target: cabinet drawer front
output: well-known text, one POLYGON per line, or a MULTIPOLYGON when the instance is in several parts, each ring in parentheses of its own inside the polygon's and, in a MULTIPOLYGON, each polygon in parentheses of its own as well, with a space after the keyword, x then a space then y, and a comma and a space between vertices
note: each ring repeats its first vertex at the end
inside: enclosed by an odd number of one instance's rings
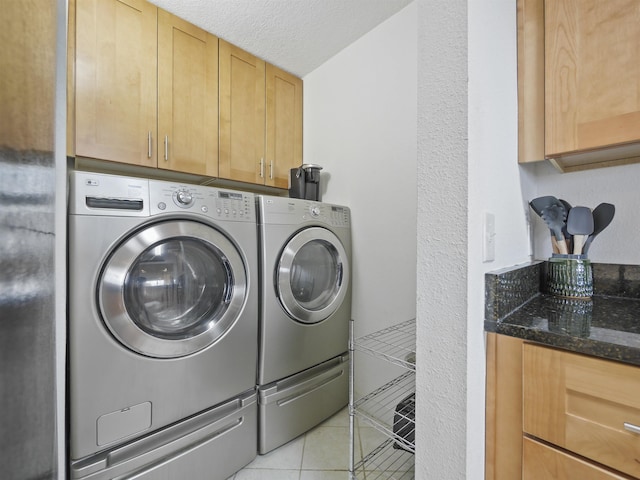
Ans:
POLYGON ((634 433, 627 429, 634 425, 640 426, 640 368, 632 366, 528 344, 523 346, 523 416, 525 432, 625 473, 640 477, 640 433, 634 433))
POLYGON ((610 480, 617 479, 621 480, 625 478, 603 469, 597 466, 536 441, 525 437, 523 441, 523 463, 522 480, 536 480, 552 478, 556 480, 569 480, 573 479, 588 480, 610 480))

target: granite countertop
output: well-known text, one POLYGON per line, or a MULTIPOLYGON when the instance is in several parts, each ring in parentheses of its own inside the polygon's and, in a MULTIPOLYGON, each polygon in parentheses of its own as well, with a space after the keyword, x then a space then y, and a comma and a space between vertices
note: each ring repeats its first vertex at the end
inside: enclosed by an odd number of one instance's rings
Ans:
POLYGON ((591 299, 572 299, 554 296, 546 293, 545 283, 547 262, 535 262, 486 274, 485 297, 485 330, 575 352, 628 363, 640 366, 640 266, 601 264, 593 264, 594 294, 591 299))

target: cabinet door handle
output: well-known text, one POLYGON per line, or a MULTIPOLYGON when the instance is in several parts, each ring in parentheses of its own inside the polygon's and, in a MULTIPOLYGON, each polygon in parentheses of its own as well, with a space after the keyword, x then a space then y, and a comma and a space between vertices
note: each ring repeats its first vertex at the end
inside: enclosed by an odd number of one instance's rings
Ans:
POLYGON ((270 170, 269 179, 273 180, 273 161, 270 161, 270 170))
POLYGON ((263 178, 264 178, 264 158, 261 158, 260 161, 260 177, 263 178))
POLYGON ((152 156, 152 135, 150 130, 148 133, 148 158, 151 158, 152 156))
POLYGON ((635 425, 627 422, 624 422, 624 429, 632 433, 639 434, 640 434, 640 426, 635 425))
POLYGON ((168 161, 168 135, 166 135, 164 139, 164 160, 167 161, 168 161))

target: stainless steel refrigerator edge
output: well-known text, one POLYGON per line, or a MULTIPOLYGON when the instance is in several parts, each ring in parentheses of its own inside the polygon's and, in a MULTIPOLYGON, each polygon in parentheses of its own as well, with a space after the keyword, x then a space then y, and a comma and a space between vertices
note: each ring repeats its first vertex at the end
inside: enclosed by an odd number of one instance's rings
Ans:
POLYGON ((2 120, 0 124, 0 308, 0 429, 0 461, 3 478, 27 478, 54 479, 58 477, 57 453, 60 446, 56 443, 58 424, 56 405, 57 392, 56 387, 56 296, 64 293, 64 285, 56 285, 56 270, 65 269, 57 265, 56 195, 64 197, 64 191, 56 193, 56 158, 54 145, 56 88, 56 27, 65 23, 57 18, 63 15, 65 2, 46 2, 24 1, 3 3, 0 37, 3 47, 0 53, 0 100, 2 120))

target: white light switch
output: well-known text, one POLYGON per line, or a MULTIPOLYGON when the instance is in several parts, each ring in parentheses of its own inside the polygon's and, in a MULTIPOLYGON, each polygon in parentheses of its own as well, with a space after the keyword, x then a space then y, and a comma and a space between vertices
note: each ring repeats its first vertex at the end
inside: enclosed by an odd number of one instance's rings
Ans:
POLYGON ((495 260, 495 215, 491 213, 485 212, 483 220, 483 262, 491 262, 495 260))

